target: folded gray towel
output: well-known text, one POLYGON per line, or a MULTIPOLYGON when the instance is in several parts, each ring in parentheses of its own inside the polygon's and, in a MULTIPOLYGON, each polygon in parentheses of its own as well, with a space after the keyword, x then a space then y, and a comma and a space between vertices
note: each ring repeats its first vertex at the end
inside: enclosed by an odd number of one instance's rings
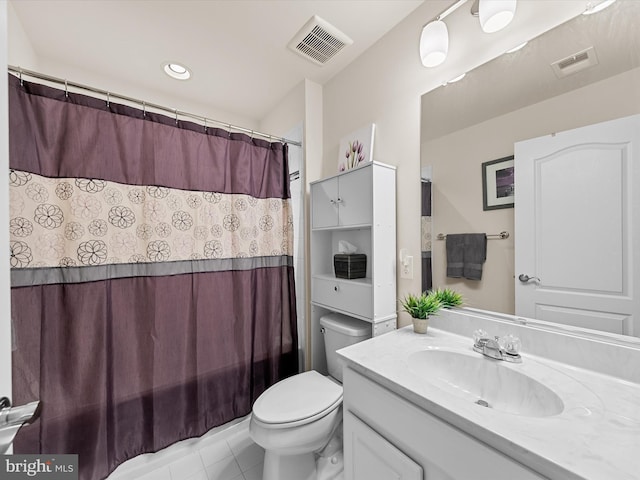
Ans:
POLYGON ((459 278, 463 277, 472 280, 481 280, 483 265, 486 259, 487 239, 485 233, 479 234, 447 234, 446 239, 447 277, 455 278, 459 278))
POLYGON ((481 280, 482 275, 483 265, 486 259, 487 247, 487 239, 486 234, 482 233, 483 234, 464 234, 464 259, 463 276, 468 279, 473 280, 481 280))
POLYGON ((465 234, 447 234, 446 239, 447 277, 458 278, 463 277, 464 265, 465 239, 465 234))

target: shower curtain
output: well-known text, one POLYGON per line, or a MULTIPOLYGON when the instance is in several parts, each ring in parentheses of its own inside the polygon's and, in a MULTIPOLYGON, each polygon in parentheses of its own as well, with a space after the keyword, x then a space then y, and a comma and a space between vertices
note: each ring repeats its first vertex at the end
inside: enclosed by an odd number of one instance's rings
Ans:
POLYGON ((286 146, 171 118, 103 100, 20 80, 9 74, 10 108, 10 211, 14 402, 20 404, 35 400, 43 402, 40 419, 20 432, 14 445, 15 453, 78 454, 81 480, 103 479, 120 463, 138 454, 157 451, 179 440, 201 435, 212 428, 249 413, 254 400, 271 384, 298 371, 291 211, 286 146))

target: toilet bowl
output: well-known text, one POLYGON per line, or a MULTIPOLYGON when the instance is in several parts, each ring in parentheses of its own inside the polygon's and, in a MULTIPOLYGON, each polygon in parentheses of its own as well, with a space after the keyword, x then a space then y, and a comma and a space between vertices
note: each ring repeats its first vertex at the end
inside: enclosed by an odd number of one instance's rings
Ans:
POLYGON ((322 317, 320 322, 324 330, 324 341, 330 378, 312 370, 298 374, 283 380, 267 389, 254 403, 249 429, 251 438, 266 450, 262 480, 320 480, 324 477, 318 467, 325 468, 328 464, 333 472, 342 465, 342 368, 335 352, 339 349, 371 337, 371 325, 340 314, 333 313, 322 317))
POLYGON ((291 479, 310 480, 315 479, 316 461, 315 453, 324 447, 335 432, 342 419, 342 387, 315 371, 309 371, 288 378, 272 386, 260 396, 254 405, 249 429, 252 439, 266 450, 263 471, 263 480, 282 480, 291 479))

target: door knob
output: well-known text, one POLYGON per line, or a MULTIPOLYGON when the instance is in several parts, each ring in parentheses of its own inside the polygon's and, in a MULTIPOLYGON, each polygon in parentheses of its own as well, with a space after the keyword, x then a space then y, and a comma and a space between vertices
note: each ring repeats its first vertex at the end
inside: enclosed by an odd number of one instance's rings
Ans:
POLYGON ((520 274, 518 278, 522 283, 526 283, 530 281, 531 280, 535 280, 538 282, 540 282, 540 278, 534 276, 534 277, 529 276, 525 274, 520 274))

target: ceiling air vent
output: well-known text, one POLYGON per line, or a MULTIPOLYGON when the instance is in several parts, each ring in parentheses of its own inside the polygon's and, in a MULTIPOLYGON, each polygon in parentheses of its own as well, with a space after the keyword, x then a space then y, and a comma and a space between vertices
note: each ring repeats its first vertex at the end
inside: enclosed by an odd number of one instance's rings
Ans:
POLYGON ((321 18, 317 16, 313 16, 294 37, 289 43, 288 47, 301 55, 305 58, 319 65, 323 65, 345 47, 353 43, 351 39, 338 29, 321 18))
POLYGON ((565 58, 559 60, 551 64, 555 74, 559 79, 598 64, 598 59, 594 47, 590 47, 565 58))

